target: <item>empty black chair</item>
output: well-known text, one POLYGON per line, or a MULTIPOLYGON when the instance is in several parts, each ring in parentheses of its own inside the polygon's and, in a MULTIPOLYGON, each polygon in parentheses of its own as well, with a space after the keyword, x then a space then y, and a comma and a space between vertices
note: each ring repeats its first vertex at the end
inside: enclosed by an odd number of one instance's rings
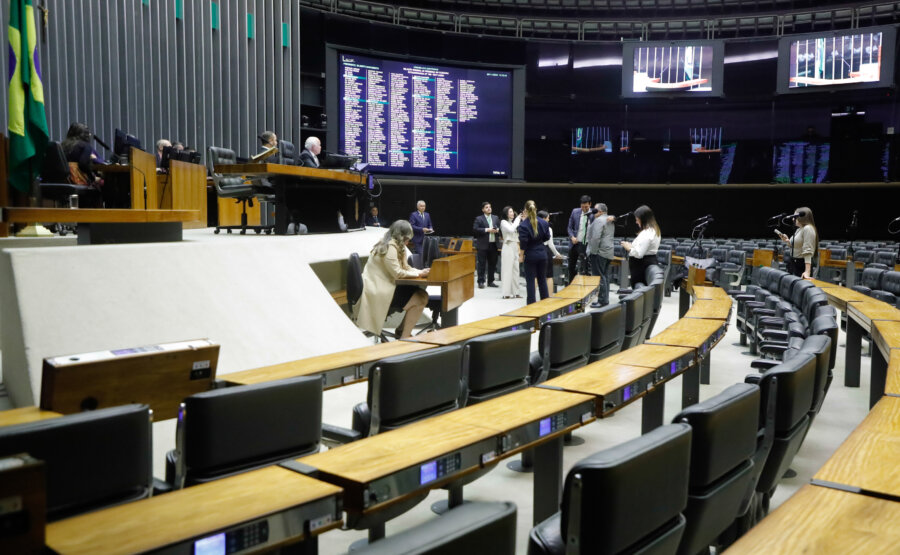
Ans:
POLYGON ((622 350, 626 350, 640 343, 640 336, 642 329, 645 296, 636 291, 620 299, 620 303, 623 307, 625 315, 625 333, 622 346, 622 350))
POLYGON ((532 353, 530 362, 531 384, 537 384, 583 366, 587 364, 591 348, 591 315, 587 313, 579 313, 545 322, 541 327, 538 352, 532 353))
POLYGON ((45 462, 47 502, 47 519, 51 521, 125 502, 148 497, 152 489, 152 450, 151 411, 147 405, 126 405, 0 428, 0 457, 24 452, 45 462))
POLYGON ((881 289, 883 275, 886 273, 886 270, 877 268, 868 267, 863 270, 859 283, 853 286, 852 289, 870 296, 872 291, 881 289))
MULTIPOLYGON (((100 190, 91 186, 79 185, 71 183, 68 161, 59 142, 51 141, 47 147, 41 172, 40 193, 42 198, 53 201, 57 206, 68 206, 70 195, 77 195, 79 208, 102 207, 102 200, 100 190)), ((61 236, 66 234, 70 227, 58 223, 57 228, 61 236)))
POLYGON ((712 398, 684 409, 672 421, 690 424, 692 431, 688 502, 684 514, 687 522, 678 553, 692 555, 708 549, 739 515, 742 503, 752 476, 752 457, 755 452, 760 405, 760 388, 756 385, 741 383, 731 386, 712 398))
POLYGON ((516 505, 508 502, 499 503, 477 502, 454 508, 441 516, 425 523, 352 551, 354 553, 369 555, 422 554, 449 555, 464 553, 490 553, 494 555, 514 555, 516 544, 516 505))
POLYGON ((358 302, 362 294, 363 287, 362 274, 362 266, 358 253, 353 252, 348 258, 346 281, 346 286, 348 306, 349 311, 353 314, 353 309, 358 302))
POLYGON ((890 250, 880 249, 875 252, 873 263, 882 265, 892 269, 897 261, 897 254, 895 250, 890 250))
POLYGON ((894 271, 887 271, 882 277, 881 289, 877 291, 873 291, 873 296, 883 301, 898 307, 900 307, 900 272, 894 271))
POLYGON ((241 224, 237 226, 225 226, 217 225, 214 232, 218 234, 221 229, 226 229, 230 234, 233 229, 237 229, 244 235, 249 228, 257 233, 265 231, 269 234, 275 227, 270 225, 251 226, 247 224, 247 214, 246 209, 253 206, 253 198, 268 197, 275 194, 274 187, 260 179, 248 180, 241 176, 230 175, 226 176, 215 173, 215 166, 222 164, 236 164, 236 156, 234 150, 211 146, 208 149, 207 162, 208 170, 212 176, 218 197, 233 199, 242 205, 241 224))
POLYGON ((278 140, 278 146, 279 152, 277 158, 278 163, 289 165, 300 165, 298 162, 299 153, 293 143, 285 140, 278 140))
POLYGON ((591 342, 589 362, 594 362, 615 354, 621 351, 625 335, 625 312, 623 304, 610 304, 591 312, 591 342))
POLYGON ((641 285, 637 292, 641 294, 643 298, 643 315, 641 325, 641 329, 637 340, 637 344, 642 344, 647 337, 650 330, 650 325, 653 318, 655 305, 657 296, 655 287, 646 285, 641 285))
POLYGON ((218 389, 193 395, 184 400, 178 419, 176 434, 176 449, 167 455, 167 482, 178 488, 211 481, 285 460, 317 452, 320 448, 323 386, 321 376, 288 379, 251 385, 218 389))
POLYGON ((660 427, 638 438, 597 453, 576 463, 566 475, 561 511, 533 528, 529 536, 528 555, 577 553, 602 555, 624 553, 675 553, 685 527, 685 519, 681 513, 687 502, 691 441, 691 428, 686 424, 675 424, 660 427))

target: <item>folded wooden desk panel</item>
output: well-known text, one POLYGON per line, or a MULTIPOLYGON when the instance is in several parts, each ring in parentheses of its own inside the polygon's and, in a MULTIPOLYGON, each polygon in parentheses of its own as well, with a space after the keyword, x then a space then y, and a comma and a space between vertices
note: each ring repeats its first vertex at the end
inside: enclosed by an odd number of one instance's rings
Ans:
POLYGON ((220 380, 231 384, 245 385, 295 377, 323 374, 325 378, 325 388, 327 389, 356 382, 367 378, 369 366, 381 359, 393 356, 426 350, 435 347, 431 344, 394 341, 323 355, 219 376, 220 380))
POLYGON ((727 292, 720 287, 712 286, 705 286, 693 285, 693 295, 695 299, 708 299, 731 300, 731 299, 727 292))
POLYGON ((597 415, 606 416, 642 397, 650 390, 657 381, 657 370, 643 366, 631 366, 614 362, 604 359, 540 384, 538 388, 556 388, 569 392, 580 393, 595 396, 595 411, 597 415))
POLYGON ((875 299, 871 299, 866 301, 848 303, 846 310, 848 317, 853 319, 867 332, 871 332, 872 321, 877 320, 900 321, 900 310, 887 303, 875 299))
POLYGON ((890 353, 890 357, 888 361, 888 365, 886 379, 885 394, 896 396, 900 397, 900 349, 892 349, 890 353))
POLYGON ((419 344, 427 344, 443 346, 451 345, 490 333, 490 331, 481 328, 465 326, 463 325, 443 328, 403 339, 402 342, 407 342, 419 344))
POLYGON ((504 315, 509 316, 514 316, 530 318, 536 322, 535 328, 539 328, 541 323, 546 322, 554 318, 571 314, 578 312, 577 306, 578 302, 572 299, 550 297, 509 312, 504 315))
POLYGON ((693 303, 690 309, 685 313, 685 317, 689 318, 710 319, 724 320, 726 321, 730 320, 733 303, 731 299, 696 299, 693 303))
POLYGON ((43 410, 36 406, 28 406, 19 408, 0 411, 0 427, 9 426, 64 416, 61 413, 43 410))
POLYGON ((842 485, 849 488, 891 497, 896 501, 900 501, 900 442, 900 398, 885 395, 874 407, 863 421, 825 463, 814 476, 813 483, 825 482, 842 485))
POLYGON ((823 290, 828 298, 829 303, 837 309, 843 312, 847 312, 847 306, 848 302, 864 302, 871 301, 872 297, 845 287, 831 287, 823 290))
POLYGON ((601 285, 602 279, 600 276, 587 276, 579 274, 571 281, 570 285, 577 285, 588 286, 593 288, 597 288, 601 285))
POLYGON ((887 360, 891 350, 896 349, 900 349, 900 321, 877 320, 872 322, 871 336, 874 344, 887 360))
POLYGON ((819 288, 823 289, 830 288, 841 287, 837 284, 816 279, 806 279, 814 285, 819 288))
POLYGON ((621 352, 602 360, 607 360, 626 365, 639 366, 656 369, 660 374, 668 377, 679 374, 696 363, 696 350, 690 347, 648 344, 644 343, 621 352))
POLYGON ((727 329, 727 323, 719 320, 699 319, 689 319, 683 318, 648 340, 647 343, 697 348, 701 357, 705 356, 714 345, 724 336, 727 329))
POLYGON ((305 539, 305 531, 312 529, 313 536, 341 525, 341 491, 338 487, 277 466, 270 466, 208 483, 82 515, 49 524, 46 530, 46 545, 61 554, 127 554, 165 549, 185 553, 200 552, 196 547, 219 545, 221 553, 238 551, 242 548, 250 550, 264 550, 305 539))
POLYGON ((476 425, 458 423, 448 418, 450 413, 409 424, 397 429, 349 443, 327 451, 298 459, 301 463, 318 469, 318 478, 344 487, 344 505, 349 512, 364 513, 376 510, 383 504, 394 502, 420 491, 438 487, 481 467, 484 461, 492 460, 498 452, 498 435, 496 430, 476 425))
POLYGON ((729 555, 753 554, 790 554, 807 553, 816 555, 863 553, 896 553, 900 544, 900 503, 811 485, 805 485, 728 549, 729 555))
POLYGON ((509 316, 496 316, 468 323, 462 325, 465 327, 475 328, 493 332, 518 330, 519 329, 530 329, 534 319, 529 318, 509 316))
POLYGON ((552 294, 552 298, 571 299, 577 301, 576 310, 583 311, 585 306, 589 301, 590 297, 596 292, 596 287, 570 284, 566 287, 556 293, 552 294))

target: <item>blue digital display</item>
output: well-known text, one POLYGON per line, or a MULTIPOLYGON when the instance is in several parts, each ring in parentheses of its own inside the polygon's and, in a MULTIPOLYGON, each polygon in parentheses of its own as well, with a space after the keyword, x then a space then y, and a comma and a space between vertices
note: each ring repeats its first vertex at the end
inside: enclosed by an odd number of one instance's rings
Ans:
POLYGON ((198 540, 194 544, 194 555, 225 555, 226 551, 226 535, 224 532, 198 540))
POLYGON ((552 431, 551 418, 550 417, 540 420, 539 425, 539 437, 542 437, 548 434, 552 431))
POLYGON ((677 372, 678 368, 677 362, 672 362, 670 365, 670 374, 674 374, 677 372))
POLYGON ((631 397, 631 392, 630 387, 626 387, 623 391, 623 401, 628 401, 631 397))
POLYGON ((420 467, 420 485, 423 485, 433 481, 437 478, 437 461, 433 461, 425 464, 420 467))
POLYGON ((707 352, 708 348, 709 347, 705 344, 701 346, 701 351, 704 355, 707 352))

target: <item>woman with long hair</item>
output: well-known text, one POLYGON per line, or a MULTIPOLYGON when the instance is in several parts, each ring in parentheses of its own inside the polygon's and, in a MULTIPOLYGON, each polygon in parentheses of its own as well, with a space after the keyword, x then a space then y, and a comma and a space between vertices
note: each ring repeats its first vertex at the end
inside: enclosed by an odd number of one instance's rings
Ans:
POLYGON ((513 298, 521 298, 519 283, 519 247, 518 228, 521 218, 511 206, 506 206, 501 213, 500 229, 502 238, 501 261, 501 291, 504 299, 513 298))
POLYGON ((520 259, 524 264, 527 298, 527 304, 535 302, 535 280, 537 279, 541 299, 549 298, 549 293, 545 277, 547 265, 547 258, 544 243, 550 238, 549 223, 542 219, 538 218, 535 202, 530 200, 526 202, 523 212, 524 217, 519 224, 518 229, 519 245, 521 250, 520 259))
POLYGON ((811 279, 813 264, 817 259, 819 238, 812 211, 807 207, 799 207, 794 214, 794 225, 798 228, 790 239, 786 234, 778 231, 780 238, 791 247, 790 258, 788 270, 794 275, 811 279))
POLYGON ((657 264, 657 256, 661 235, 660 229, 653 212, 648 206, 642 205, 635 210, 634 215, 636 223, 640 231, 632 243, 622 241, 621 244, 628 253, 628 261, 632 284, 639 283, 646 283, 645 271, 648 266, 657 264))
POLYGON ((93 136, 89 127, 85 123, 75 122, 70 125, 65 138, 60 144, 66 157, 69 167, 69 181, 74 184, 98 187, 101 185, 92 167, 93 161, 100 161, 90 143, 93 136))
POLYGON ((413 236, 412 226, 405 220, 397 220, 391 225, 382 238, 373 247, 363 272, 363 291, 358 307, 357 323, 359 327, 376 335, 381 333, 387 315, 391 307, 401 307, 406 313, 398 333, 399 337, 409 337, 413 329, 428 301, 428 296, 424 289, 411 285, 396 285, 395 280, 405 278, 426 277, 431 269, 419 270, 410 266, 407 261, 407 246, 413 236))

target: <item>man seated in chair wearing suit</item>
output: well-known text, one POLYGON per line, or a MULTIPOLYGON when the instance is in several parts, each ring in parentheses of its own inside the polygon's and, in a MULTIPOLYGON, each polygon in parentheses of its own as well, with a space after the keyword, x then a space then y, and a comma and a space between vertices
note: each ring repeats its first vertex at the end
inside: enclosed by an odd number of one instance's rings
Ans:
POLYGON ((476 217, 473 224, 473 233, 475 238, 476 252, 477 280, 479 288, 485 288, 485 274, 487 274, 487 287, 498 287, 494 282, 498 252, 497 245, 500 238, 500 221, 498 216, 492 214, 492 208, 490 202, 482 202, 482 214, 476 217))
POLYGON ((309 167, 316 168, 320 167, 320 163, 318 156, 321 152, 321 142, 316 136, 309 136, 304 143, 304 149, 300 155, 300 161, 304 167, 309 167))

